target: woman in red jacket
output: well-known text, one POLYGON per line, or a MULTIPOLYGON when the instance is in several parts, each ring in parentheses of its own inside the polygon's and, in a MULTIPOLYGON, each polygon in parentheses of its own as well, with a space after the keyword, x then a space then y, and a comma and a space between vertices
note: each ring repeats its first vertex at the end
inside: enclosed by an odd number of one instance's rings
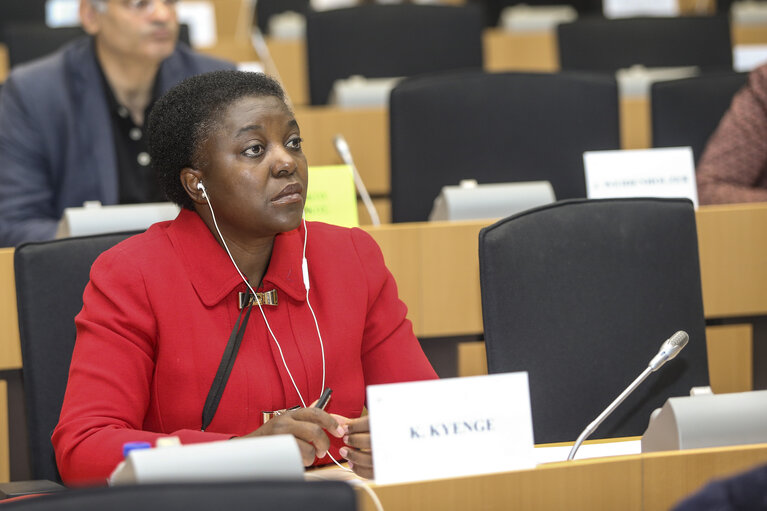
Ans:
POLYGON ((252 435, 291 434, 297 439, 305 465, 330 462, 329 455, 346 458, 358 475, 372 476, 372 459, 367 418, 361 418, 366 385, 437 378, 419 345, 378 246, 364 231, 301 220, 308 182, 306 159, 302 151, 299 127, 278 84, 263 74, 222 71, 190 78, 171 90, 154 106, 148 125, 150 154, 166 196, 183 208, 176 220, 157 224, 104 253, 93 265, 81 313, 76 317, 77 337, 62 412, 53 439, 59 470, 65 482, 104 481, 120 460, 123 443, 175 435, 184 443, 204 442, 252 435), (327 387, 334 390, 326 412, 310 406, 327 387))

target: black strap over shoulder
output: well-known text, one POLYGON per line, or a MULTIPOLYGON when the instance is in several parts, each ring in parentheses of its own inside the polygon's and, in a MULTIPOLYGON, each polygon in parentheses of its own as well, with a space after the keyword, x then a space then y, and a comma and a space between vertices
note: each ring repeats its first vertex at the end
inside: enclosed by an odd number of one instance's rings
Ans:
POLYGON ((214 417, 237 355, 252 308, 255 301, 251 301, 248 306, 242 308, 233 329, 224 352, 223 356, 205 402, 202 414, 202 425, 201 430, 205 431, 214 417))

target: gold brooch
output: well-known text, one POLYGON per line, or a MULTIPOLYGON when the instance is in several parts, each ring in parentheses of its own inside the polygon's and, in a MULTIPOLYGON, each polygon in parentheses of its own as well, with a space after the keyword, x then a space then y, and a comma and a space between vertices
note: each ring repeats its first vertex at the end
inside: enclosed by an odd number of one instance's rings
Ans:
POLYGON ((252 293, 242 292, 239 293, 239 308, 241 309, 251 304, 278 306, 278 300, 276 288, 262 293, 260 292, 256 292, 255 301, 252 293))

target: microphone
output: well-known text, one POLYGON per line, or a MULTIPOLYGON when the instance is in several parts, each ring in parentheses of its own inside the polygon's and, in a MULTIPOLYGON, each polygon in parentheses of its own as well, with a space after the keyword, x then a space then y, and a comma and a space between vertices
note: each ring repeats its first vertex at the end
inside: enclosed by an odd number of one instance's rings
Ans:
POLYGON ((373 203, 353 161, 349 146, 343 135, 337 134, 334 138, 334 145, 336 150, 346 165, 348 165, 352 170, 356 187, 359 193, 371 219, 373 226, 380 226, 380 220, 376 209, 373 203))
POLYGON ((567 460, 572 460, 580 446, 597 428, 651 373, 656 371, 669 360, 675 358, 688 342, 689 338, 687 333, 680 330, 673 334, 670 338, 663 342, 659 351, 650 362, 645 370, 610 404, 594 421, 590 423, 578 437, 569 454, 567 460))

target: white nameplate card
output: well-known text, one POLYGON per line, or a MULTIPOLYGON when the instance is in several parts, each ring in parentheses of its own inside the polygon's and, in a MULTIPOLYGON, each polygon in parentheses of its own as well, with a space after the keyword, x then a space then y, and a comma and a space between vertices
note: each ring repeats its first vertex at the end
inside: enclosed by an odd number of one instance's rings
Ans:
POLYGON ((370 421, 375 477, 376 484, 386 484, 480 474, 530 468, 535 466, 533 434, 527 372, 519 372, 481 376, 368 386, 367 399, 370 421))
POLYGON ((179 2, 176 7, 177 16, 180 23, 188 25, 191 45, 196 48, 208 48, 216 45, 217 39, 216 26, 215 7, 211 1, 200 1, 188 0, 179 2))
POLYGON ((679 15, 679 9, 678 0, 603 0, 603 12, 606 18, 622 18, 642 16, 649 16, 672 17, 679 15))
POLYGON ((690 147, 629 150, 601 151, 590 151, 583 153, 587 195, 588 199, 638 197, 682 197, 689 198, 697 208, 698 203, 693 154, 690 147))
POLYGON ((110 485, 153 483, 189 482, 244 481, 264 479, 286 479, 301 480, 304 476, 304 469, 299 449, 294 437, 290 435, 277 435, 250 438, 135 450, 130 451, 125 459, 113 472, 108 481, 110 485))

